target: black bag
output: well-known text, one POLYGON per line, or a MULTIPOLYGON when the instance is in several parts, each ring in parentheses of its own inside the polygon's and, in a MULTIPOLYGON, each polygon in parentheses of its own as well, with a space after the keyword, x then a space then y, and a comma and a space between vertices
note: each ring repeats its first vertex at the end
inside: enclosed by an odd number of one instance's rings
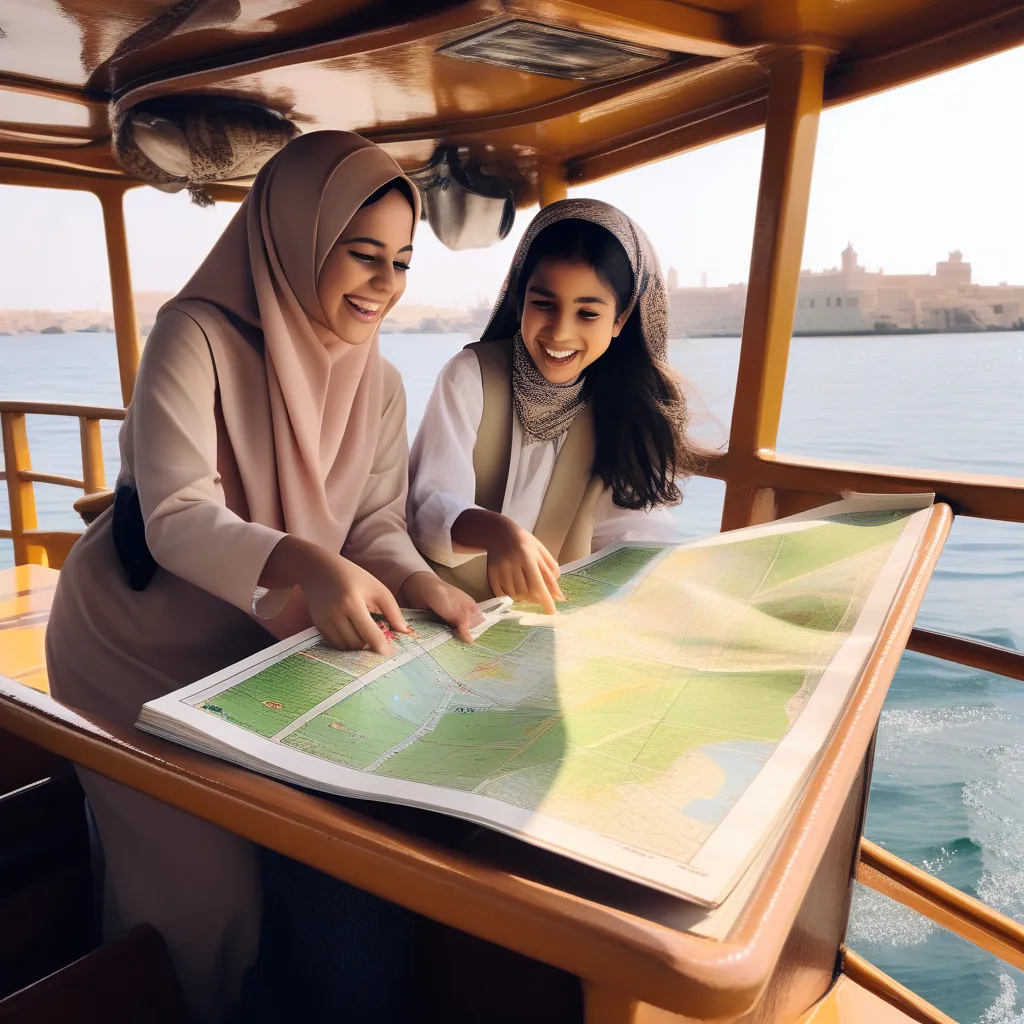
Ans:
POLYGON ((142 591, 146 589, 156 573, 158 566, 151 554, 146 541, 145 526, 137 490, 133 485, 121 484, 116 487, 113 507, 112 534, 114 546, 128 586, 135 591, 142 591))

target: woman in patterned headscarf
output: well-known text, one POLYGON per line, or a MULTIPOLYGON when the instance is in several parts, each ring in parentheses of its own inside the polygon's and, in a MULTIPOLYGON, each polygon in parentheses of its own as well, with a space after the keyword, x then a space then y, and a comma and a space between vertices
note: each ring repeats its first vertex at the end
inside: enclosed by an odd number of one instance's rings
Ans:
POLYGON ((687 407, 677 379, 667 362, 667 307, 665 286, 655 253, 643 231, 618 209, 594 200, 571 199, 546 206, 527 229, 482 339, 452 359, 440 374, 411 453, 410 533, 439 573, 478 599, 500 594, 533 599, 550 612, 561 597, 558 567, 612 543, 629 541, 668 542, 676 537, 667 507, 682 501, 677 481, 692 472, 700 458, 686 435, 687 407))

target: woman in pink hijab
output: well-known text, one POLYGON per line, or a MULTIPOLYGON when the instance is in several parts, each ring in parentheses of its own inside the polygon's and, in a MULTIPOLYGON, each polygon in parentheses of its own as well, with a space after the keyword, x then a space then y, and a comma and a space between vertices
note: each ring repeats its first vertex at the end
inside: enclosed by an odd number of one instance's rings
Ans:
MULTIPOLYGON (((336 646, 387 649, 388 642, 369 614, 379 611, 400 631, 407 629, 398 605, 433 609, 465 637, 480 615, 470 597, 438 580, 416 552, 406 532, 407 451, 405 398, 399 374, 379 353, 379 323, 403 292, 420 208, 417 190, 385 151, 348 132, 315 132, 294 140, 263 168, 246 200, 193 278, 162 310, 146 345, 133 398, 120 437, 122 464, 114 507, 96 521, 72 551, 61 573, 45 641, 51 690, 57 699, 122 725, 133 726, 143 703, 185 685, 313 624, 336 646)), ((79 772, 105 853, 107 934, 147 921, 162 931, 197 1021, 221 1021, 237 1001, 242 974, 255 957, 261 912, 258 864, 255 847, 230 833, 85 770, 79 772)))

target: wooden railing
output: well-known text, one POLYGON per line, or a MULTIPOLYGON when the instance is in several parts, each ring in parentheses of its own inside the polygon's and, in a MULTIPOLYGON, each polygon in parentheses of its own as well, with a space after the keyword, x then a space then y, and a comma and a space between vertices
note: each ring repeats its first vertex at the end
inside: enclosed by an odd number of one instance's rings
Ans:
POLYGON ((862 839, 857 878, 862 884, 891 898, 1019 969, 1024 969, 1024 926, 930 874, 913 866, 868 840, 862 839))
POLYGON ((105 491, 106 485, 100 424, 104 420, 124 420, 125 409, 70 404, 0 401, 0 430, 2 434, 4 466, 0 479, 6 481, 11 528, 0 530, 0 538, 13 540, 15 564, 38 563, 59 569, 81 531, 65 530, 42 530, 38 528, 34 486, 37 482, 77 489, 89 494, 105 491), (81 440, 82 475, 80 479, 33 470, 30 454, 26 418, 30 415, 74 417, 78 420, 81 440))
POLYGON ((1024 682, 1024 654, 1001 646, 958 636, 936 632, 915 627, 908 643, 908 649, 937 658, 1024 682))
POLYGON ((948 504, 956 515, 1024 524, 1024 478, 844 462, 790 455, 767 449, 751 454, 732 450, 710 458, 703 474, 723 481, 732 489, 751 492, 751 513, 736 521, 730 521, 727 508, 722 527, 728 529, 768 521, 820 505, 824 496, 837 496, 848 491, 864 493, 935 493, 936 500, 948 504))

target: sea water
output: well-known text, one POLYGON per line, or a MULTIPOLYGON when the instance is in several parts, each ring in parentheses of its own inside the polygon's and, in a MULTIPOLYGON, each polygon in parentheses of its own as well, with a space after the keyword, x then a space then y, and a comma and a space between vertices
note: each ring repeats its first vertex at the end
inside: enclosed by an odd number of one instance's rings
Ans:
MULTIPOLYGON (((875 842, 1012 916, 1024 921, 1024 684, 909 653, 900 664, 880 724, 866 833, 875 842)), ((1024 399, 1024 332, 980 335, 795 339, 792 348, 779 440, 782 452, 848 461, 1024 477, 1024 399)), ((1024 1024, 1024 975, 883 897, 858 887, 848 939, 855 950, 964 1024, 1024 1024)), ((920 625, 1018 648, 1024 643, 1024 526, 959 518, 955 523, 918 620, 920 625)), ((114 341, 111 335, 0 336, 0 398, 120 406, 114 341)), ((690 339, 671 343, 671 361, 686 376, 696 432, 711 444, 723 441, 730 418, 739 347, 735 339, 690 339)), ((454 335, 391 335, 382 337, 383 353, 401 369, 407 388, 410 435, 416 431, 439 368, 470 338, 454 335)), ((37 471, 81 477, 79 428, 75 420, 36 417, 28 421, 32 455, 37 471)), ((717 530, 724 487, 717 481, 693 480, 676 515, 683 531, 694 538, 717 530)), ((35 486, 40 526, 74 528, 73 491, 48 485, 35 486)), ((117 471, 116 423, 103 430, 108 483, 117 471)), ((10 543, 0 541, 0 568, 13 564, 10 543)), ((0 523, 9 525, 4 503, 0 523)))

